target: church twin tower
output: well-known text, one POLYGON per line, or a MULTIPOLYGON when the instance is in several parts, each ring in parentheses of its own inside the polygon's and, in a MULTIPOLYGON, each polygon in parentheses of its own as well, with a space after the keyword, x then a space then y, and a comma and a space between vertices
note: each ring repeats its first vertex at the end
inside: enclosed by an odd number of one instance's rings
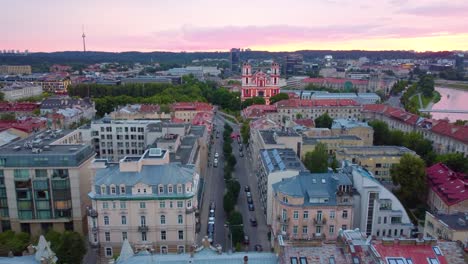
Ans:
POLYGON ((274 96, 280 92, 279 84, 280 70, 279 64, 274 62, 271 65, 269 72, 264 72, 260 69, 254 73, 252 71, 252 67, 249 63, 244 63, 242 67, 242 83, 241 100, 243 101, 250 98, 256 97, 260 97, 264 98, 267 105, 271 104, 270 103, 270 97, 274 96))

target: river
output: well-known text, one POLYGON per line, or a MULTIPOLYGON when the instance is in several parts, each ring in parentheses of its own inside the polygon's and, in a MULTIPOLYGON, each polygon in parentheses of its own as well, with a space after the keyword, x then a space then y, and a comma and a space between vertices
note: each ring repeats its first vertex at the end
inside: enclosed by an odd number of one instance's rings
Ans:
MULTIPOLYGON (((441 96, 441 100, 437 103, 432 106, 432 109, 437 109, 460 110, 468 110, 468 91, 459 90, 455 89, 440 87, 435 87, 435 90, 439 92, 441 96)), ((441 119, 448 118, 452 123, 459 119, 464 120, 468 120, 468 114, 456 113, 439 113, 433 112, 435 113, 431 113, 433 119, 441 119)))

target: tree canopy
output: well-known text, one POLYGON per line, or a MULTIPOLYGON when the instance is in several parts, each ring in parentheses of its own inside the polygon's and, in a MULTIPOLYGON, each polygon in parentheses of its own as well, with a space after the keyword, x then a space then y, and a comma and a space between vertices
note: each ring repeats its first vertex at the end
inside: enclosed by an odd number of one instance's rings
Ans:
POLYGON ((417 156, 409 154, 404 154, 401 159, 399 163, 392 166, 390 171, 392 179, 394 185, 398 185, 400 187, 397 193, 402 200, 407 204, 412 205, 416 205, 420 203, 425 203, 427 192, 425 165, 423 160, 417 156))
POLYGON ((249 106, 254 105, 265 105, 266 102, 264 98, 262 97, 252 97, 247 99, 242 102, 242 107, 243 109, 249 106))
POLYGON ((313 173, 324 173, 328 171, 328 156, 327 147, 326 145, 322 143, 318 143, 312 152, 307 152, 304 159, 304 164, 309 171, 313 173))
POLYGON ((318 117, 314 120, 315 122, 315 126, 318 128, 327 128, 331 129, 332 123, 333 123, 333 119, 329 116, 327 112, 318 117))
POLYGON ((270 98, 270 104, 273 104, 277 102, 282 100, 286 100, 289 99, 289 95, 286 93, 280 93, 275 95, 271 97, 270 98))
POLYGON ((81 264, 83 258, 86 253, 86 246, 84 238, 79 233, 70 231, 66 231, 62 233, 52 230, 50 230, 45 237, 51 244, 51 249, 55 252, 58 259, 58 264, 81 264))

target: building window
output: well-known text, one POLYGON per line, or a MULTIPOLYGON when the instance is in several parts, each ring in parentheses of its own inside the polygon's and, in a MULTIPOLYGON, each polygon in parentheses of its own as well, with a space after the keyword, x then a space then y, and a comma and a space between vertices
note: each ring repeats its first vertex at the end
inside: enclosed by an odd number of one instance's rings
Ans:
POLYGON ((345 209, 342 213, 342 217, 343 219, 347 219, 348 217, 348 211, 346 210, 345 209))
POLYGON ((178 224, 183 224, 183 216, 182 215, 178 215, 178 224))
POLYGON ((108 242, 110 241, 110 232, 105 232, 105 241, 108 242))
POLYGON ((147 241, 147 233, 146 232, 142 232, 141 235, 141 240, 143 241, 147 241))
POLYGON ((378 220, 378 224, 381 224, 381 217, 379 215, 378 220))
POLYGON ((178 236, 179 240, 183 240, 184 238, 184 232, 181 230, 178 231, 178 236))
POLYGON ((140 202, 140 207, 141 209, 145 209, 146 207, 146 203, 144 202, 140 202))
POLYGON ((334 234, 334 225, 330 225, 329 228, 329 234, 334 234))
POLYGON ((173 201, 170 201, 169 204, 169 208, 173 208, 173 201))
POLYGON ((316 234, 321 234, 321 230, 322 226, 316 226, 316 234))
POLYGON ((298 219, 298 211, 293 211, 293 219, 298 219))
POLYGON ((104 225, 109 225, 109 216, 104 216, 104 225))
POLYGON ((106 194, 106 186, 101 186, 101 194, 106 194))
POLYGON ((282 209, 282 219, 285 220, 287 219, 287 210, 286 209, 282 209))
POLYGON ((103 209, 108 209, 109 207, 108 202, 103 202, 102 207, 103 205, 103 209))
POLYGON ((377 229, 376 234, 377 237, 380 236, 380 230, 378 230, 377 229))
POLYGON ((167 254, 167 246, 161 246, 161 254, 167 254))
POLYGON ((160 218, 160 223, 162 224, 166 224, 166 219, 165 215, 161 215, 160 218))
POLYGON ((303 234, 307 234, 308 232, 308 227, 307 226, 303 226, 302 228, 302 232, 303 234))
POLYGON ((161 231, 161 240, 166 240, 166 231, 161 231))
POLYGON ((170 186, 168 186, 168 193, 173 193, 173 188, 170 184, 170 186))
POLYGON ((347 230, 347 225, 342 225, 342 230, 347 230))
POLYGON ((335 211, 330 211, 330 219, 335 219, 335 211))
POLYGON ((297 235, 298 231, 298 226, 294 225, 293 228, 293 234, 297 235))
POLYGON ((121 195, 126 194, 126 189, 124 185, 121 185, 120 188, 120 193, 121 195))
POLYGON ((182 186, 180 185, 177 186, 177 191, 178 193, 182 193, 182 186))
POLYGON ((178 246, 177 253, 179 254, 183 254, 185 251, 185 247, 183 246, 178 246))
POLYGON ((191 200, 187 200, 187 207, 190 208, 192 207, 192 201, 191 200))
POLYGON ((112 202, 112 208, 115 209, 116 209, 116 202, 112 202))
POLYGON ((384 220, 383 223, 386 224, 387 222, 387 217, 384 217, 383 220, 384 220))
POLYGON ((106 257, 111 257, 113 256, 113 252, 111 247, 106 247, 105 250, 106 257))
POLYGON ((126 202, 125 201, 121 201, 120 204, 120 208, 122 209, 126 209, 126 202))
POLYGON ((179 208, 183 208, 183 201, 177 201, 177 207, 179 208))
POLYGON ((159 186, 159 192, 160 194, 164 193, 164 187, 163 186, 159 186))
POLYGON ((165 201, 160 201, 160 208, 165 208, 165 201))
POLYGON ((283 199, 282 199, 284 203, 288 203, 288 198, 287 197, 283 197, 283 199))
POLYGON ((146 226, 146 218, 143 214, 141 217, 140 215, 140 222, 141 226, 146 226))
POLYGON ((121 223, 122 225, 126 225, 127 224, 127 220, 125 215, 122 215, 121 218, 121 223))
POLYGON ((127 240, 127 232, 122 232, 122 240, 127 240))
POLYGON ((304 219, 308 219, 309 215, 309 212, 308 211, 304 211, 303 213, 303 217, 304 219))

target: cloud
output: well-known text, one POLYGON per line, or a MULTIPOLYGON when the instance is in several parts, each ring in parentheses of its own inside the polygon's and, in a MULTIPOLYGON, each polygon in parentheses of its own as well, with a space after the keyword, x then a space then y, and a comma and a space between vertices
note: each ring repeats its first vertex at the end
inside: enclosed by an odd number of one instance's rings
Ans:
POLYGON ((429 5, 423 5, 408 7, 403 7, 399 9, 399 13, 419 16, 432 17, 446 17, 451 18, 455 17, 460 16, 460 19, 465 19, 468 15, 468 3, 454 3, 450 1, 440 3, 436 3, 429 5))

